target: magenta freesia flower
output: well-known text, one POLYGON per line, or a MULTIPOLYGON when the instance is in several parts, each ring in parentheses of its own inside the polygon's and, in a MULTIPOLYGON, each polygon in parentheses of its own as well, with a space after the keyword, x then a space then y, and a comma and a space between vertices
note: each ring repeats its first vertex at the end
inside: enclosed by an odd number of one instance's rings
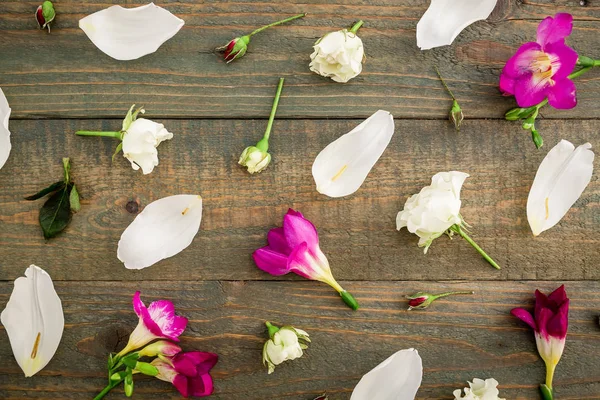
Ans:
POLYGON ((133 308, 139 318, 138 324, 134 331, 130 335, 128 344, 117 356, 121 356, 141 347, 156 339, 166 339, 174 341, 179 341, 179 337, 185 329, 188 321, 187 318, 176 315, 173 303, 167 300, 159 300, 151 303, 149 307, 146 307, 140 298, 140 293, 138 290, 133 297, 133 308))
POLYGON ((566 13, 559 13, 552 17, 547 17, 539 25, 537 31, 537 41, 523 44, 518 50, 515 55, 508 60, 500 77, 500 90, 507 95, 514 95, 519 107, 530 107, 538 104, 547 98, 550 105, 558 109, 569 109, 576 106, 576 86, 568 76, 574 71, 578 58, 577 52, 565 44, 565 38, 571 34, 573 17, 566 13))
POLYGON ((167 382, 171 382, 184 397, 196 396, 200 397, 212 395, 214 388, 212 378, 209 371, 214 367, 218 360, 218 355, 213 353, 205 352, 183 352, 171 357, 162 357, 154 359, 151 364, 155 366, 158 370, 157 378, 167 382))
POLYGON ((563 285, 547 296, 536 289, 535 296, 536 298, 534 316, 526 310, 521 308, 516 308, 511 310, 511 314, 528 324, 535 331, 535 335, 538 352, 546 364, 547 373, 546 380, 546 386, 552 393, 552 382, 555 369, 562 355, 564 349, 568 327, 568 321, 569 301, 563 285))
POLYGON ((332 274, 327 258, 320 248, 318 234, 314 225, 299 212, 289 209, 283 220, 283 227, 271 229, 267 235, 268 245, 253 252, 253 258, 258 268, 275 276, 280 276, 292 272, 308 279, 321 281, 333 287, 341 295, 344 302, 354 310, 358 309, 358 304, 354 298, 337 283, 332 274))

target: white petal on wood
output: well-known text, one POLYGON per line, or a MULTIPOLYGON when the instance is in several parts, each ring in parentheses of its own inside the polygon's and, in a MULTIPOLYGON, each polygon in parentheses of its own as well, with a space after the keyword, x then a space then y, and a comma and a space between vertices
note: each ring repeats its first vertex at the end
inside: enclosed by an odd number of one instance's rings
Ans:
POLYGON ((189 246, 192 242, 200 227, 202 212, 202 198, 197 195, 176 195, 160 199, 149 204, 135 219, 123 233, 119 242, 117 255, 119 260, 123 262, 128 269, 142 269, 150 266, 163 259, 174 256, 189 246))
POLYGON ((9 156, 11 149, 10 135, 9 126, 9 120, 11 112, 11 109, 5 96, 2 90, 0 88, 0 169, 4 166, 9 156))
POLYGON ((352 393, 350 400, 414 400, 422 380, 422 361, 416 349, 407 349, 398 351, 362 377, 352 393))
POLYGON ((370 171, 387 147, 394 133, 394 120, 390 112, 379 110, 351 131, 328 145, 319 153, 314 162, 312 168, 313 177, 317 186, 317 191, 331 197, 341 197, 349 195, 357 191, 365 180, 370 171))
POLYGON ((20 277, 15 280, 13 291, 7 304, 0 316, 0 321, 7 331, 14 356, 26 377, 31 377, 46 366, 56 352, 63 334, 64 324, 64 318, 61 301, 55 290, 50 276, 44 270, 32 264, 25 272, 25 277, 20 277))
POLYGON ((417 46, 422 50, 431 49, 437 47, 451 44, 461 31, 474 22, 488 18, 495 7, 497 0, 431 0, 431 4, 420 20, 417 25, 417 46))
POLYGON ((184 21, 162 8, 151 3, 137 8, 124 8, 120 6, 112 6, 85 17, 79 21, 79 26, 97 47, 106 54, 118 60, 133 60, 154 52, 165 42, 174 36, 184 26, 184 21))
POLYGON ((529 193, 527 205, 527 216, 532 231, 535 236, 557 224, 581 195, 592 178, 594 154, 590 142, 575 148, 573 144, 565 140, 561 140, 555 147, 550 150, 540 165, 529 193))

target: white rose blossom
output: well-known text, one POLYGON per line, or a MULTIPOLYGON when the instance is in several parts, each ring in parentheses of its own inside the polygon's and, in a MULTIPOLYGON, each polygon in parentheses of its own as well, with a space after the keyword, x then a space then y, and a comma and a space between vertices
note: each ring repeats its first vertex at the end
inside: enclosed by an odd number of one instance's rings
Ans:
POLYGON ((409 232, 414 233, 420 238, 418 245, 424 248, 425 254, 433 241, 445 233, 449 235, 458 234, 466 240, 493 266, 497 269, 501 268, 465 233, 465 223, 460 213, 461 204, 460 194, 463 183, 469 175, 465 173, 456 171, 436 173, 432 178, 431 185, 424 187, 419 193, 412 196, 406 201, 403 211, 398 212, 396 222, 398 231, 405 226, 409 232))
POLYGON ((314 46, 314 52, 310 55, 311 61, 309 65, 310 70, 322 76, 330 78, 336 82, 345 83, 360 74, 362 70, 362 64, 364 57, 364 49, 362 41, 356 33, 363 23, 363 21, 359 21, 349 30, 345 29, 327 34, 318 40, 314 46))
POLYGON ((305 342, 310 342, 308 333, 300 329, 297 329, 290 326, 286 326, 279 328, 273 325, 269 322, 266 322, 270 338, 265 344, 263 348, 263 364, 267 366, 269 375, 273 372, 276 366, 288 360, 293 360, 299 358, 303 355, 303 350, 309 348, 305 342))
POLYGON ((468 382, 470 388, 464 388, 464 398, 462 395, 460 389, 455 390, 453 393, 455 400, 506 400, 499 397, 499 391, 497 388, 499 382, 492 378, 484 380, 475 378, 472 382, 468 382))
POLYGON ((173 134, 165 129, 164 125, 147 119, 141 118, 137 119, 138 114, 144 114, 145 110, 141 107, 134 111, 135 104, 132 106, 123 121, 121 131, 77 131, 76 134, 82 136, 90 136, 111 137, 116 138, 121 140, 113 156, 113 161, 116 154, 122 150, 124 157, 129 160, 134 170, 142 169, 143 174, 150 174, 159 163, 157 146, 162 142, 173 138, 173 134))

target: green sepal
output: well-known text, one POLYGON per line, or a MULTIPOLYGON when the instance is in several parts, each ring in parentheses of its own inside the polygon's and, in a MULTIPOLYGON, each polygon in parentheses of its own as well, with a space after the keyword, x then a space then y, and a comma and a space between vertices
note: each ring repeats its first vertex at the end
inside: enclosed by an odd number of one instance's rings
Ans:
POLYGON ((47 0, 42 4, 42 14, 44 18, 45 22, 46 25, 53 21, 56 15, 56 13, 52 2, 47 0))
POLYGON ((158 370, 155 366, 149 363, 143 362, 137 362, 135 369, 145 375, 152 376, 157 376, 159 371, 158 370))
POLYGON ((61 232, 67 227, 71 220, 72 215, 69 201, 69 197, 72 186, 71 184, 65 186, 60 190, 55 192, 44 204, 40 210, 39 217, 39 222, 42 228, 44 236, 47 239, 54 237, 61 232))
POLYGON ((33 195, 24 198, 27 200, 31 201, 39 199, 55 191, 63 189, 65 185, 64 181, 60 181, 53 184, 33 195))
POLYGON ((76 213, 76 212, 80 211, 81 206, 80 203, 80 198, 77 190, 75 184, 72 184, 72 187, 69 198, 70 207, 71 211, 76 213))
POLYGON ((344 290, 345 291, 340 292, 340 295, 342 299, 351 309, 355 311, 359 309, 359 305, 358 303, 350 293, 344 290))
POLYGON ((280 329, 280 328, 272 324, 268 321, 266 321, 265 324, 266 325, 268 329, 269 337, 272 339, 275 333, 277 333, 280 329))
POLYGON ((553 390, 550 388, 545 384, 540 384, 540 390, 543 400, 553 400, 553 390))
POLYGON ((128 355, 122 358, 121 360, 123 364, 132 369, 136 368, 136 365, 139 358, 139 354, 136 352, 128 355))
POLYGON ((133 394, 133 390, 134 388, 132 370, 128 367, 125 373, 126 373, 126 375, 124 379, 124 389, 125 395, 130 398, 133 394))
POLYGON ((123 143, 124 142, 120 142, 117 146, 115 150, 115 151, 112 156, 112 160, 110 161, 114 162, 114 160, 118 153, 122 151, 123 143))
POLYGON ((110 377, 111 384, 112 383, 114 383, 119 382, 125 379, 127 375, 127 372, 125 371, 118 371, 120 372, 113 373, 110 377))
POLYGON ((122 131, 127 131, 134 120, 133 114, 133 110, 135 106, 135 104, 133 104, 130 108, 125 117, 122 124, 122 131))

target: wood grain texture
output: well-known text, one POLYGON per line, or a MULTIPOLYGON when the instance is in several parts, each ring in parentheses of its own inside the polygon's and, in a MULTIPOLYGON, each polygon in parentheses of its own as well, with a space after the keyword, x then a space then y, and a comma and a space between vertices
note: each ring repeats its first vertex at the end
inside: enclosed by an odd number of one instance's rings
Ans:
MULTIPOLYGON (((532 331, 509 314, 510 309, 519 306, 532 307, 534 288, 549 291, 557 287, 558 283, 536 282, 458 282, 454 283, 376 282, 344 282, 363 306, 357 313, 347 309, 332 290, 322 284, 313 282, 165 282, 159 284, 148 282, 56 282, 56 289, 63 302, 66 326, 61 346, 48 366, 34 377, 26 380, 12 357, 8 340, 0 340, 0 398, 13 400, 26 398, 89 399, 105 385, 105 364, 107 353, 123 347, 137 320, 131 306, 131 296, 139 289, 145 302, 166 298, 174 302, 177 311, 191 320, 182 338, 183 348, 217 352, 221 357, 214 371, 216 393, 210 398, 226 400, 240 399, 249 400, 279 399, 310 400, 325 391, 333 400, 347 399, 361 376, 397 350, 415 347, 423 358, 425 379, 416 399, 452 399, 452 391, 475 377, 495 377, 500 383, 502 396, 512 400, 539 399, 537 387, 544 378, 544 363, 537 355, 532 331), (313 342, 301 359, 281 365, 270 377, 261 363, 261 351, 265 338, 264 320, 296 326, 309 332, 313 342), (457 289, 477 291, 475 295, 448 298, 437 302, 428 310, 407 312, 404 296, 418 290, 437 292, 457 289)), ((598 282, 567 282, 566 287, 571 301, 570 324, 565 353, 556 371, 555 387, 558 398, 565 400, 600 399, 600 329, 597 323, 600 301, 598 282)), ((137 381, 135 399, 179 399, 178 393, 168 383, 143 378, 137 381)), ((6 303, 13 283, 0 283, 0 308, 6 303)), ((125 398, 119 390, 106 399, 125 398)))
MULTIPOLYGON (((113 60, 98 50, 78 27, 78 19, 114 4, 123 4, 123 0, 56 2, 58 15, 51 34, 38 30, 33 15, 39 1, 0 1, 0 83, 13 109, 13 118, 118 117, 133 103, 143 103, 157 115, 164 117, 193 118, 202 117, 267 118, 278 76, 287 78, 278 116, 293 118, 313 117, 342 118, 366 117, 376 109, 385 109, 402 118, 444 119, 451 105, 432 67, 438 65, 461 104, 468 118, 499 118, 515 104, 513 99, 501 97, 497 87, 498 77, 504 63, 522 43, 535 40, 536 27, 540 20, 557 12, 571 12, 575 18, 575 28, 569 42, 581 54, 600 59, 596 39, 600 30, 600 9, 592 3, 581 8, 576 0, 532 1, 501 0, 490 18, 468 27, 450 46, 422 52, 416 46, 415 31, 417 22, 428 6, 429 0, 393 0, 328 2, 279 0, 266 2, 243 0, 197 2, 192 0, 163 0, 159 4, 185 20, 185 27, 154 54, 129 62, 113 60), (309 72, 308 65, 313 43, 326 32, 351 26, 358 18, 366 21, 360 32, 367 55, 363 73, 348 84, 338 84, 309 72), (227 66, 214 48, 261 25, 301 12, 310 13, 305 19, 265 31, 255 37, 246 56, 227 66)), ((571 111, 543 110, 544 116, 552 118, 600 118, 600 74, 595 70, 577 80, 579 105, 571 111)), ((128 7, 147 3, 143 0, 126 1, 128 7)))
MULTIPOLYGON (((261 137, 266 121, 246 120, 162 121, 175 137, 159 146, 160 165, 147 177, 133 170, 122 156, 110 161, 117 142, 113 139, 74 136, 77 129, 110 130, 120 126, 120 121, 19 121, 11 122, 13 152, 0 174, 0 278, 15 279, 31 262, 52 270, 55 280, 255 280, 270 279, 269 275, 254 267, 250 254, 265 243, 268 229, 278 226, 289 206, 302 211, 319 229, 322 249, 328 256, 335 276, 341 280, 555 279, 600 280, 600 183, 596 174, 580 199, 557 226, 533 239, 526 218, 526 199, 536 171, 547 151, 563 137, 578 145, 596 139, 600 121, 542 121, 539 127, 548 143, 538 152, 518 124, 505 121, 468 121, 458 135, 447 121, 397 120, 394 139, 359 191, 348 198, 331 199, 316 192, 311 172, 312 161, 323 147, 358 124, 357 120, 276 121, 271 141, 272 163, 262 174, 252 176, 236 164, 241 151, 261 137), (178 255, 142 271, 127 271, 116 257, 117 243, 122 232, 148 203, 166 196, 186 193, 203 195, 204 211, 201 229, 191 246, 178 255), (443 170, 459 170, 471 174, 462 192, 464 218, 472 225, 472 236, 503 268, 494 271, 463 239, 438 238, 426 256, 417 245, 418 238, 404 230, 396 232, 394 219, 408 197, 429 183, 432 175, 443 170), (63 235, 45 243, 36 217, 43 201, 29 202, 22 199, 60 178, 62 156, 72 157, 72 175, 82 197, 82 208, 63 235)), ((153 119, 152 109, 146 115, 153 119)))

